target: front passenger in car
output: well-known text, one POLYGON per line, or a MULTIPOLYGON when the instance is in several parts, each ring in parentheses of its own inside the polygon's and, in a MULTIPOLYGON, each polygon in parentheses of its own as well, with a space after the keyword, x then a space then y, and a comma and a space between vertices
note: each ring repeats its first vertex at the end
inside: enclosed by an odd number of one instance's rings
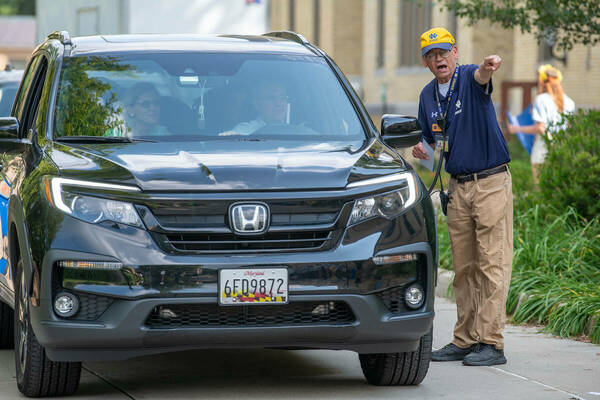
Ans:
POLYGON ((160 96, 157 90, 152 84, 144 82, 139 82, 130 88, 125 97, 126 101, 125 112, 126 110, 126 129, 113 128, 105 132, 104 136, 126 136, 130 137, 149 136, 165 136, 170 134, 167 128, 159 123, 160 113, 160 96))

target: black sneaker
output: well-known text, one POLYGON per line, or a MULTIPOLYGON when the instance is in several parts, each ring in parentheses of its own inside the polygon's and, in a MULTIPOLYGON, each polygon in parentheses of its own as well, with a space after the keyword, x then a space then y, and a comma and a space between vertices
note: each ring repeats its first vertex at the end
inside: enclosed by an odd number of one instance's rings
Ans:
POLYGON ((431 361, 455 361, 464 359, 465 356, 474 351, 477 345, 475 344, 465 349, 459 347, 452 343, 450 343, 441 349, 433 351, 431 357, 431 361))
POLYGON ((488 344, 482 343, 472 352, 463 358, 463 365, 474 366, 487 366, 505 364, 507 363, 504 353, 502 349, 496 349, 495 346, 488 344))

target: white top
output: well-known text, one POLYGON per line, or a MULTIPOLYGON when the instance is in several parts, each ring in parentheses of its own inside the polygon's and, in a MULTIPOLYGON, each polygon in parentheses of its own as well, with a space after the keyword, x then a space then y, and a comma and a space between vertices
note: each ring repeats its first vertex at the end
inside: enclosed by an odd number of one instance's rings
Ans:
POLYGON ((446 95, 448 92, 450 85, 451 80, 447 81, 449 82, 444 83, 440 83, 438 82, 439 93, 440 93, 442 97, 446 97, 446 95))
POLYGON ((249 135, 261 128, 267 124, 261 119, 259 118, 254 120, 246 122, 238 123, 234 128, 229 131, 219 133, 219 136, 244 135, 249 135))
MULTIPOLYGON (((561 124, 562 116, 557 107, 551 95, 547 93, 543 93, 536 96, 532 110, 532 117, 535 122, 544 123, 546 126, 546 133, 551 140, 552 134, 566 128, 566 123, 561 124)), ((543 163, 547 150, 545 143, 541 135, 537 134, 534 143, 531 154, 531 163, 536 164, 543 163)), ((564 94, 564 114, 572 114, 575 110, 575 104, 572 99, 564 94)))

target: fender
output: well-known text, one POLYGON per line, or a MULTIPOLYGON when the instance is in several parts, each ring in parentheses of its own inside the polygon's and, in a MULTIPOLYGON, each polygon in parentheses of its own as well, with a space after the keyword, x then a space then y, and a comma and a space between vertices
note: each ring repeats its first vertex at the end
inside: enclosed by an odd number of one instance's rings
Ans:
MULTIPOLYGON (((9 201, 8 220, 8 240, 9 266, 14 276, 19 253, 23 261, 25 276, 26 281, 29 289, 29 293, 40 293, 32 290, 34 273, 33 260, 30 250, 30 242, 21 200, 18 196, 13 195, 9 201)), ((32 305, 39 304, 39 299, 35 300, 32 305)))

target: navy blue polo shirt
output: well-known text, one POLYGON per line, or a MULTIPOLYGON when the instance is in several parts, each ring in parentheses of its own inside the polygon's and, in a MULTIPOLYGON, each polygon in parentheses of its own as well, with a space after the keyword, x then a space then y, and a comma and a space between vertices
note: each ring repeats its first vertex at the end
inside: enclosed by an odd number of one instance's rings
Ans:
MULTIPOLYGON (((446 171, 451 174, 465 174, 477 172, 510 162, 510 158, 507 146, 497 121, 493 104, 491 100, 492 80, 486 85, 481 85, 473 78, 478 65, 460 65, 454 94, 451 99, 446 119, 449 154, 446 159, 446 171)), ((420 95, 418 119, 421 125, 424 139, 430 144, 435 141, 434 134, 442 134, 436 120, 439 114, 435 91, 439 89, 435 78, 425 86, 420 95)), ((438 93, 443 111, 447 100, 438 93)))

